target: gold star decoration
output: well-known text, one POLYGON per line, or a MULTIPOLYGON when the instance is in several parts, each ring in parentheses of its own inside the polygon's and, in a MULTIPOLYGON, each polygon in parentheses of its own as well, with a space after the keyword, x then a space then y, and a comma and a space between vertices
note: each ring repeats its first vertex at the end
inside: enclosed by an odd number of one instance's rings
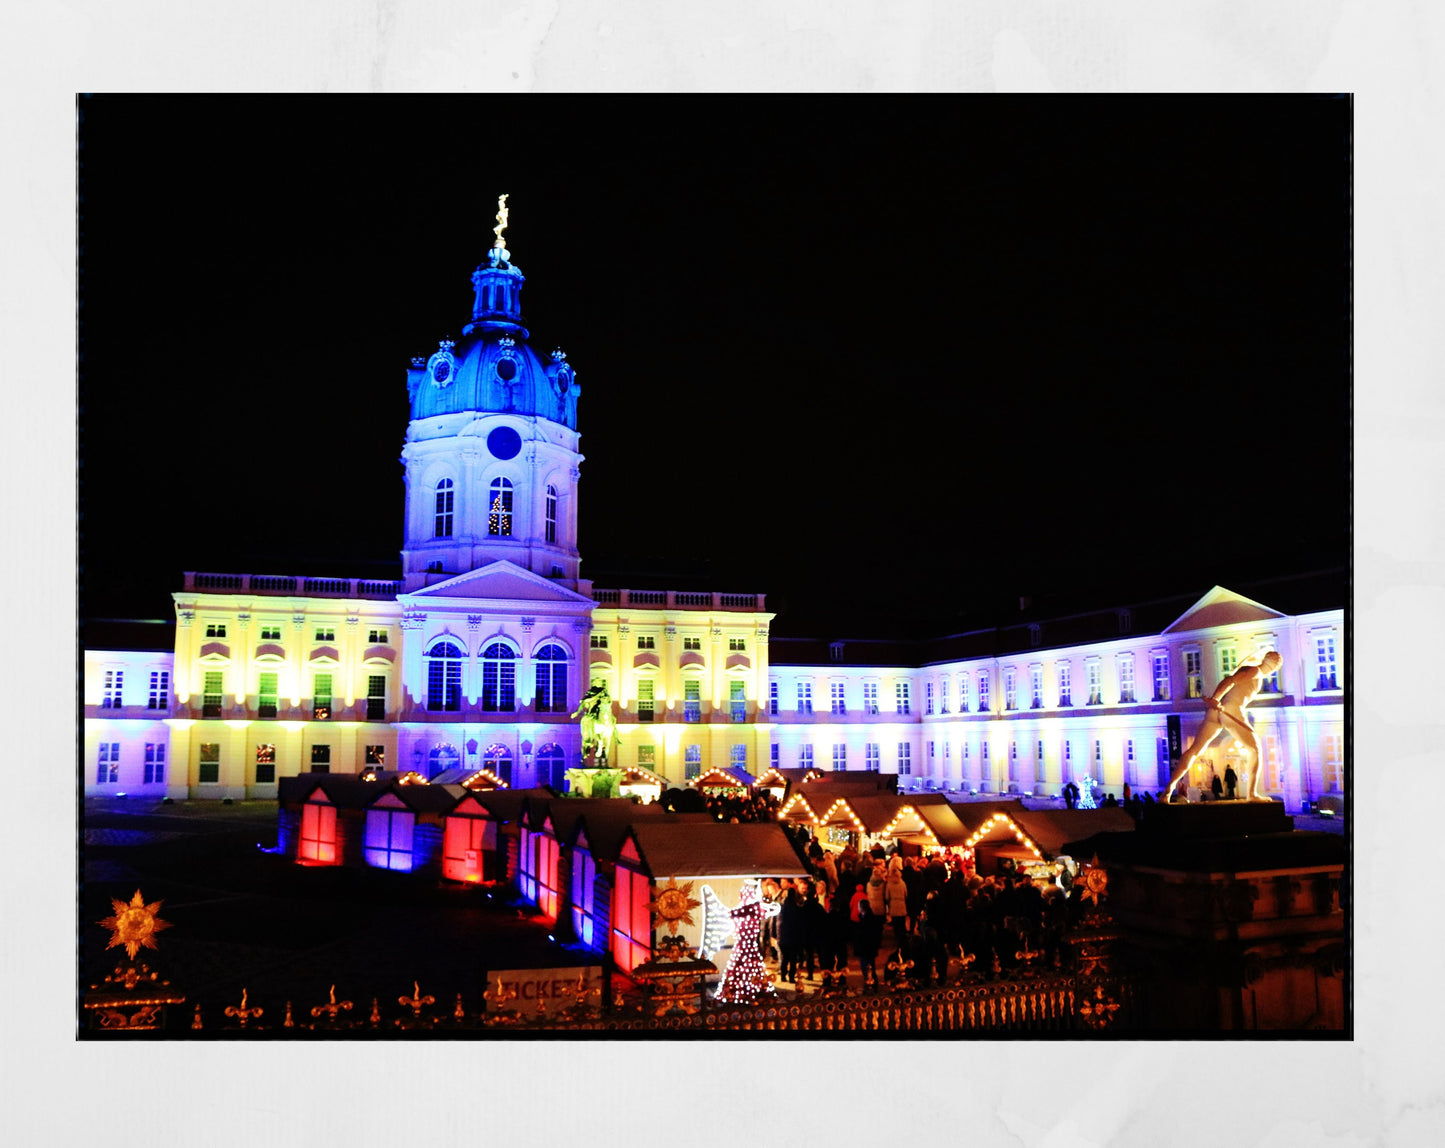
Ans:
POLYGON ((1093 861, 1081 875, 1083 890, 1081 894, 1081 900, 1092 900, 1095 906, 1099 906, 1100 898, 1107 893, 1108 879, 1107 872, 1099 865, 1097 855, 1093 861))
POLYGON ((679 923, 684 923, 691 926, 695 923, 690 911, 701 906, 701 902, 691 897, 694 882, 688 882, 681 886, 678 885, 675 877, 670 877, 667 885, 658 892, 656 899, 648 904, 648 909, 666 925, 670 936, 676 934, 679 923))
POLYGON ((141 893, 138 889, 129 903, 112 899, 114 915, 97 922, 102 926, 111 930, 112 934, 106 948, 124 945, 129 958, 134 959, 140 947, 157 949, 153 934, 170 927, 170 923, 158 918, 155 914, 163 902, 159 900, 149 904, 144 901, 141 893))

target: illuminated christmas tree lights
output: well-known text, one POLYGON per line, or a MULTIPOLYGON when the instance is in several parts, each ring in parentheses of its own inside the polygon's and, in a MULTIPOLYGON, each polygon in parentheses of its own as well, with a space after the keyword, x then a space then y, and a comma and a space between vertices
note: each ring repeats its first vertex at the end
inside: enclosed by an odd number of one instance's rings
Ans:
POLYGON ((1080 797, 1078 803, 1078 809, 1094 809, 1098 807, 1094 794, 1095 780, 1090 776, 1086 775, 1082 780, 1080 797))
POLYGON ((739 905, 728 912, 738 935, 723 975, 722 982, 715 995, 717 1000, 731 1004, 753 1004, 760 998, 776 994, 762 959, 759 945, 760 931, 764 912, 757 881, 748 881, 741 888, 739 905))

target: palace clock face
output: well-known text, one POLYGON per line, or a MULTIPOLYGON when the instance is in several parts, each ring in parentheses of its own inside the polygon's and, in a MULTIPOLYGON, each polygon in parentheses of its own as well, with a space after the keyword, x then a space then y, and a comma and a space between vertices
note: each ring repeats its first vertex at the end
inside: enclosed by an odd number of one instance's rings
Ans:
POLYGON ((442 387, 448 386, 451 378, 451 362, 446 359, 440 359, 434 365, 432 378, 435 385, 442 387))
POLYGON ((487 438, 487 448, 494 457, 500 460, 509 460, 515 457, 519 453, 521 445, 521 438, 517 431, 511 427, 501 426, 491 431, 487 438))

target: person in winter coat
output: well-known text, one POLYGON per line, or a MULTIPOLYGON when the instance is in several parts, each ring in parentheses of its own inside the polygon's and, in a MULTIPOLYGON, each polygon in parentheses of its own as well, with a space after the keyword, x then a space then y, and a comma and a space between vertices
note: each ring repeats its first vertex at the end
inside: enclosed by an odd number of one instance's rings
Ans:
POLYGON ((801 958, 806 970, 806 975, 810 980, 815 977, 818 966, 827 960, 826 953, 828 930, 826 881, 820 878, 808 883, 803 902, 804 926, 801 958))
POLYGON ((815 862, 819 875, 827 882, 827 892, 830 897, 838 890, 839 876, 836 862, 831 852, 823 850, 821 857, 815 862))
POLYGON ((906 952, 907 946, 906 938, 908 913, 907 898, 907 886, 903 877, 903 862, 901 857, 895 854, 888 863, 884 890, 885 894, 885 913, 892 925, 894 942, 899 949, 906 952))
POLYGON ((784 983, 790 983, 795 979, 802 945, 804 924, 803 917, 803 898, 797 889, 790 886, 784 892, 778 917, 778 942, 781 955, 780 976, 784 983))
POLYGON ((852 921, 854 949, 858 959, 864 986, 877 985, 878 979, 876 964, 881 942, 883 914, 874 912, 867 882, 859 882, 850 904, 850 916, 852 921))

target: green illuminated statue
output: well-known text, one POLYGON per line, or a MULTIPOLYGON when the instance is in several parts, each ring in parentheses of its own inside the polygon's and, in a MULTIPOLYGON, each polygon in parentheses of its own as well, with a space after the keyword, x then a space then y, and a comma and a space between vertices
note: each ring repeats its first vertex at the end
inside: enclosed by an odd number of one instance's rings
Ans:
POLYGON ((616 725, 613 715, 610 694, 605 682, 597 678, 583 696, 577 710, 570 716, 581 719, 582 746, 584 762, 590 755, 592 765, 599 768, 607 766, 616 725))

